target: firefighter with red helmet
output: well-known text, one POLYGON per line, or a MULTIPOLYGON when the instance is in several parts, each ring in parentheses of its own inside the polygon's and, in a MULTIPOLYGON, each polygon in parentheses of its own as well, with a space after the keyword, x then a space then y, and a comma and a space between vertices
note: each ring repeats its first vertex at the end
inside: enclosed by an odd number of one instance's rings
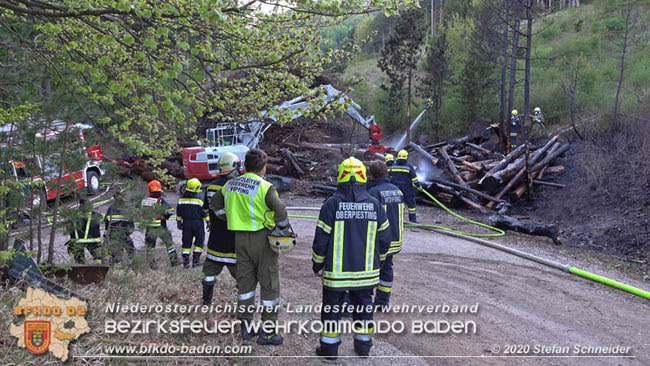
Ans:
POLYGON ((145 238, 145 244, 147 248, 147 257, 152 270, 157 267, 154 254, 155 246, 158 238, 161 239, 167 250, 170 261, 172 267, 178 265, 178 258, 171 234, 167 226, 167 221, 174 211, 170 204, 163 198, 162 183, 157 180, 153 180, 148 183, 148 193, 142 200, 140 205, 142 210, 144 226, 146 227, 145 238))
POLYGON ((373 290, 379 283, 380 268, 390 247, 390 239, 388 235, 389 222, 382 204, 368 193, 366 186, 366 169, 362 162, 352 156, 340 164, 337 177, 338 189, 325 203, 320 211, 312 249, 313 273, 322 278, 323 290, 323 309, 321 319, 325 325, 320 337, 320 344, 315 354, 334 360, 338 355, 338 348, 341 342, 339 329, 334 325, 341 319, 341 307, 347 290, 353 307, 352 316, 355 322, 354 333, 354 351, 361 356, 368 356, 372 344, 373 290))
POLYGON ((227 222, 219 219, 214 210, 209 209, 210 202, 215 193, 220 191, 230 179, 240 176, 241 163, 241 159, 235 154, 231 152, 226 152, 218 159, 219 177, 211 182, 206 189, 206 195, 204 205, 204 211, 209 213, 210 221, 210 231, 207 248, 206 259, 203 265, 203 305, 210 305, 213 297, 213 291, 217 276, 223 271, 224 265, 228 270, 232 277, 236 279, 236 266, 237 258, 235 250, 235 232, 228 230, 227 222))
POLYGON ((205 235, 204 223, 209 221, 209 215, 203 209, 204 203, 201 191, 202 183, 197 179, 192 177, 187 183, 185 192, 178 201, 176 212, 177 228, 182 231, 182 250, 183 266, 188 269, 190 265, 189 260, 190 253, 192 253, 192 267, 200 265, 200 257, 203 251, 205 235))

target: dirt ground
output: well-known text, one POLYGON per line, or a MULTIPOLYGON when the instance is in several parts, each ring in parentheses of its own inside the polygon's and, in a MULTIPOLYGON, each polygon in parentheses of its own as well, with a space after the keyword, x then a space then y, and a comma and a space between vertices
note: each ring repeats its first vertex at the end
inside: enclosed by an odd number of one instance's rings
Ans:
MULTIPOLYGON (((474 314, 418 313, 376 313, 375 320, 403 321, 406 327, 402 334, 375 334, 372 359, 344 358, 326 364, 375 365, 410 364, 471 365, 650 365, 650 346, 647 317, 650 312, 650 302, 639 297, 467 241, 419 229, 406 229, 404 250, 394 260, 395 279, 391 301, 393 305, 479 305, 479 311, 474 314), (629 357, 594 355, 577 359, 574 353, 556 355, 546 354, 544 358, 532 353, 533 347, 546 346, 574 347, 574 345, 603 347, 608 346, 630 346, 629 357), (412 334, 410 328, 414 321, 440 321, 474 321, 477 327, 476 334, 412 334), (503 355, 509 345, 529 345, 532 350, 523 356, 503 355)), ((281 257, 281 319, 319 320, 318 313, 287 313, 288 307, 319 304, 321 300, 321 283, 311 272, 311 248, 316 222, 308 219, 292 219, 292 224, 300 238, 298 247, 288 255, 281 257)), ((549 239, 532 237, 509 232, 505 237, 493 240, 505 245, 606 276, 643 289, 650 289, 650 282, 629 275, 620 267, 626 264, 604 254, 584 251, 574 246, 554 246, 549 239)), ((257 356, 284 356, 251 360, 252 364, 298 364, 323 362, 294 356, 313 356, 318 340, 318 334, 286 334, 284 345, 272 348, 253 345, 257 356)), ((434 208, 418 207, 420 222, 447 225, 467 230, 473 230, 434 208)), ((191 297, 200 302, 200 269, 169 269, 164 250, 160 246, 157 253, 161 274, 171 271, 189 271, 196 281, 191 297)), ((324 199, 282 195, 287 206, 320 207, 324 199)), ((219 279, 219 294, 234 294, 234 282, 226 273, 219 279)), ((354 356, 351 334, 346 334, 339 351, 341 356, 354 356)), ((68 259, 61 246, 66 238, 60 234, 57 241, 61 262, 68 259)), ((143 248, 143 234, 138 231, 132 236, 139 250, 143 248)), ((171 225, 175 241, 180 250, 180 233, 171 225)), ((292 211, 293 214, 317 215, 317 212, 292 211)), ((169 200, 175 204, 176 196, 168 193, 169 200)))

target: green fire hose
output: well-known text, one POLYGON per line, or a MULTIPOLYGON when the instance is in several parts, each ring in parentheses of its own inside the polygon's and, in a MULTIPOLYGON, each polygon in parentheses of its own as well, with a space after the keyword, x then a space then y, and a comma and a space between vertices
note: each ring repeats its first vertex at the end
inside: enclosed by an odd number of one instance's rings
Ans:
MULTIPOLYGON (((465 222, 491 230, 496 232, 487 234, 469 233, 431 224, 417 224, 405 223, 404 227, 413 227, 429 229, 442 234, 448 235, 467 240, 529 260, 585 278, 644 298, 650 300, 650 292, 590 272, 571 266, 536 256, 480 238, 483 237, 500 237, 505 235, 504 231, 495 227, 466 218, 456 213, 448 208, 428 192, 423 190, 426 195, 447 212, 465 222)), ((292 218, 318 219, 318 216, 300 215, 288 215, 292 218)), ((288 210, 319 210, 319 208, 305 207, 287 207, 288 210)))

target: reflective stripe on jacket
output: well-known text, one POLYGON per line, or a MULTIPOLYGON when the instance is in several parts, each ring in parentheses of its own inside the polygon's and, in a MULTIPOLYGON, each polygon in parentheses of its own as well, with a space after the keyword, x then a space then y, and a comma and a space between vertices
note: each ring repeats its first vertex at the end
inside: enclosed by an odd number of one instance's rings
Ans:
POLYGON ((141 202, 141 207, 149 209, 155 212, 144 212, 145 216, 144 223, 146 227, 166 227, 166 221, 172 214, 174 210, 168 202, 161 196, 157 197, 152 197, 151 195, 147 195, 141 202), (163 211, 164 209, 164 214, 159 215, 155 218, 151 218, 151 215, 163 211))
POLYGON ((403 193, 398 187, 390 183, 389 178, 381 178, 373 181, 373 187, 369 189, 369 194, 378 200, 382 204, 387 216, 390 225, 387 231, 390 242, 390 247, 388 254, 395 254, 400 252, 402 248, 404 216, 404 209, 405 203, 403 193))
POLYGON ((398 186, 408 186, 418 183, 418 178, 416 174, 413 166, 403 159, 398 159, 394 165, 388 167, 388 172, 390 179, 392 183, 398 186))
POLYGON ((337 290, 352 290, 377 287, 379 280, 380 261, 384 260, 389 249, 390 243, 387 231, 389 224, 385 211, 379 201, 369 195, 363 184, 339 185, 339 190, 326 201, 320 212, 313 244, 312 259, 314 272, 323 270, 322 280, 323 286, 337 290), (354 194, 344 191, 349 190, 356 185, 354 194))
POLYGON ((189 220, 208 220, 208 215, 203 209, 204 202, 202 198, 202 192, 194 192, 186 191, 181 198, 178 199, 177 207, 176 212, 176 221, 189 220))
POLYGON ((74 233, 70 234, 72 242, 84 244, 89 243, 101 243, 101 237, 100 228, 101 216, 98 212, 89 212, 83 220, 75 221, 72 224, 74 233), (81 224, 79 228, 77 223, 81 224))
POLYGON ((204 212, 208 212, 210 217, 210 230, 206 259, 218 262, 230 264, 236 263, 235 244, 235 232, 228 230, 227 222, 218 218, 215 212, 209 208, 212 197, 221 190, 224 185, 228 182, 229 178, 221 176, 209 184, 206 189, 206 196, 203 208, 204 212))

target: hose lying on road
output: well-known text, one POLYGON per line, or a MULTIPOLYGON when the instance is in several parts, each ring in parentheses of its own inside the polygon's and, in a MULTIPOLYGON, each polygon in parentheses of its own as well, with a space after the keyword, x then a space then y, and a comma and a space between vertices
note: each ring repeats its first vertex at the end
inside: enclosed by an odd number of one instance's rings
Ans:
MULTIPOLYGON (((530 254, 511 248, 481 238, 478 236, 489 237, 496 237, 506 235, 502 230, 462 217, 449 209, 432 196, 425 191, 425 193, 444 209, 454 216, 459 218, 464 221, 499 232, 495 234, 475 234, 467 235, 466 233, 437 225, 425 224, 417 224, 405 223, 404 227, 413 227, 429 229, 439 233, 475 242, 482 245, 495 249, 541 264, 591 280, 650 300, 650 292, 598 275, 584 270, 530 254)), ((287 207, 288 210, 301 211, 317 211, 321 208, 301 207, 287 207)), ((292 218, 318 219, 318 216, 298 215, 288 215, 292 218)))

